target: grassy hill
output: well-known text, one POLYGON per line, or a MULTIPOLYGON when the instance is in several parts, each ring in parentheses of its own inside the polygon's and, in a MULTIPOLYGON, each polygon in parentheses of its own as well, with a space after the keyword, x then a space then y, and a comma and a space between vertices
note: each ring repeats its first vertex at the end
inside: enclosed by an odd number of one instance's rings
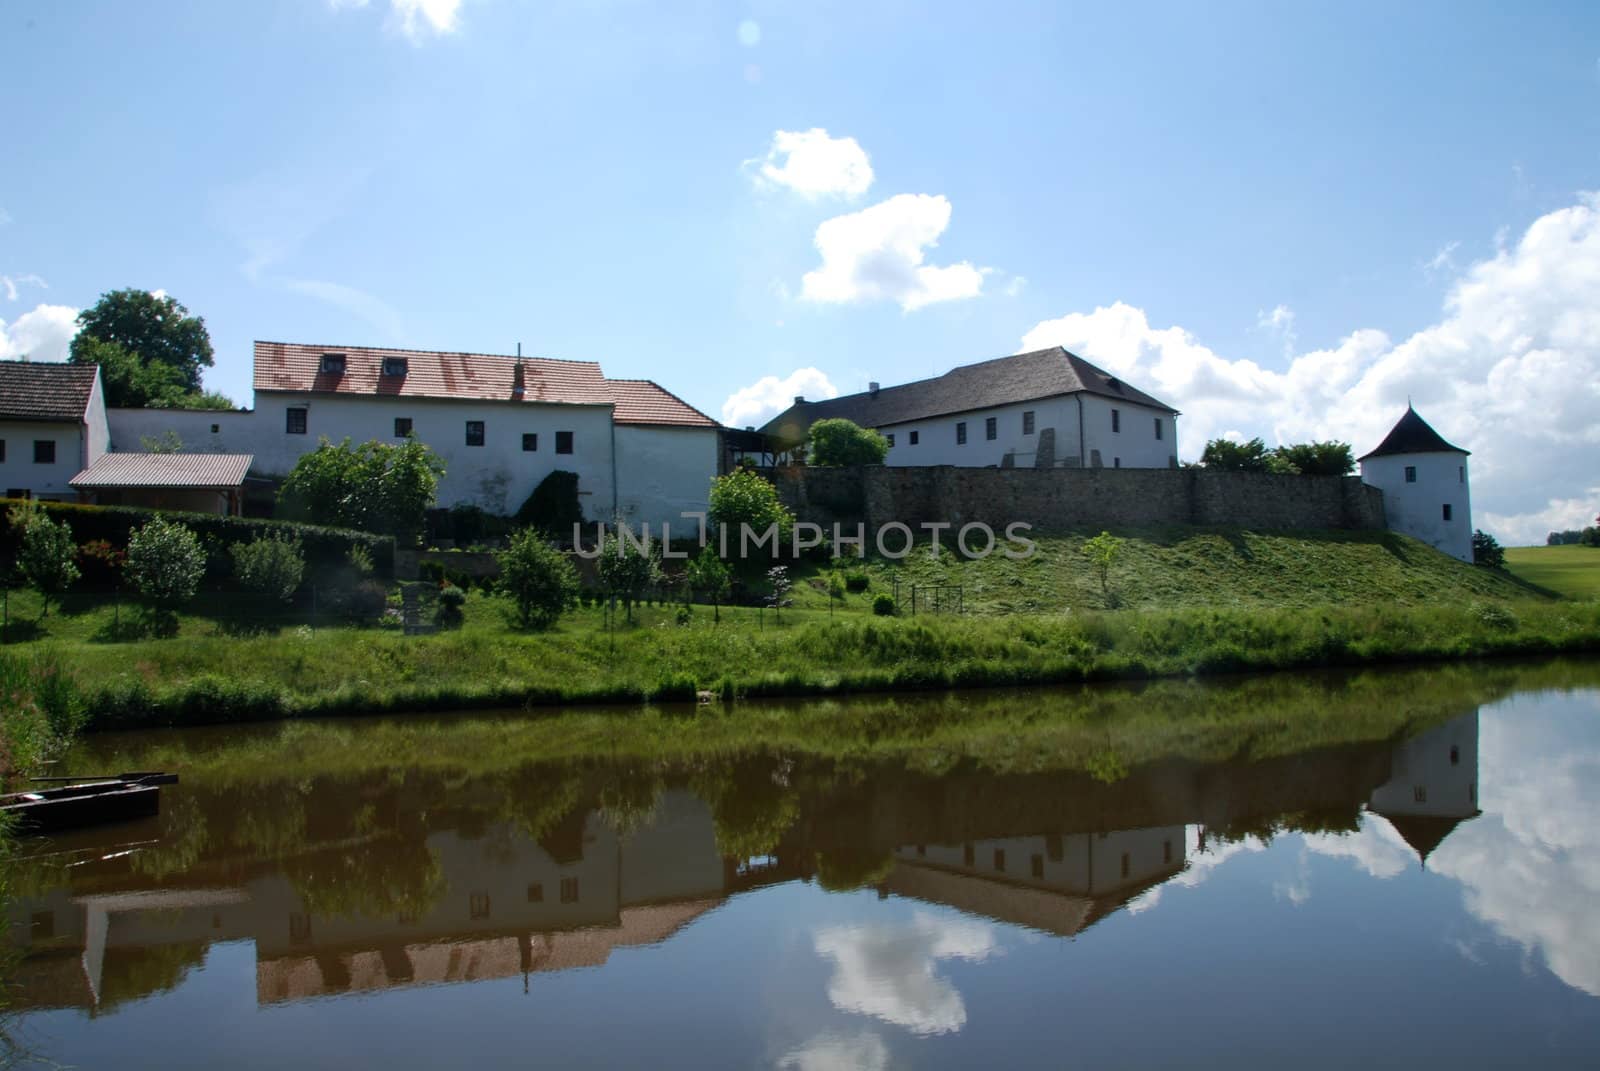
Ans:
MULTIPOLYGON (((846 571, 863 570, 872 578, 869 593, 892 591, 898 578, 902 603, 908 610, 911 585, 918 585, 918 608, 923 609, 930 585, 960 586, 966 613, 997 614, 1096 609, 1169 609, 1185 607, 1301 607, 1340 604, 1424 605, 1549 597, 1549 592, 1511 574, 1465 564, 1408 537, 1386 532, 1261 532, 1188 528, 1122 529, 1113 533, 1124 540, 1109 573, 1109 591, 1103 593, 1099 576, 1082 550, 1091 532, 1038 538, 1038 550, 1030 560, 1014 561, 997 552, 982 560, 964 560, 948 550, 933 561, 925 544, 901 562, 873 559, 840 565, 846 571)), ((826 606, 825 571, 801 574, 796 589, 800 606, 826 606)))
POLYGON ((1600 598, 1600 548, 1574 545, 1506 548, 1507 569, 1521 580, 1573 598, 1600 598))

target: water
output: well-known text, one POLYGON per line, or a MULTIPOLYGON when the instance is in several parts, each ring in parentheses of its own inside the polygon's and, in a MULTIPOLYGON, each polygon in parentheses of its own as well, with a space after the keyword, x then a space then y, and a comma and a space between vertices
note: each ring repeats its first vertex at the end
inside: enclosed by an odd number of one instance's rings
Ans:
MULTIPOLYGON (((1600 1040, 1600 670, 1590 665, 1570 692, 1489 688, 1487 701, 1400 719, 1413 735, 1319 744, 1292 753, 1208 763, 1169 757, 1119 770, 1001 770, 967 759, 924 773, 908 762, 755 750, 714 760, 538 763, 489 775, 392 767, 334 776, 283 763, 221 784, 198 776, 167 792, 161 819, 32 844, 13 874, 14 1039, 43 1061, 90 1068, 499 1067, 1451 1067, 1593 1066, 1600 1040)), ((1427 679, 1400 678, 1397 705, 1428 691, 1427 679)))

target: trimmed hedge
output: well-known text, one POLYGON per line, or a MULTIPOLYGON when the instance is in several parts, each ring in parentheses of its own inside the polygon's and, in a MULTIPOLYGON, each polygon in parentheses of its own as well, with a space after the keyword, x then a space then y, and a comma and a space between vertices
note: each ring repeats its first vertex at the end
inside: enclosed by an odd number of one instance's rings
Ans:
MULTIPOLYGON (((308 571, 344 567, 353 546, 362 546, 370 553, 376 574, 385 578, 393 575, 394 541, 392 537, 284 521, 153 510, 126 506, 104 506, 40 501, 36 505, 48 515, 69 524, 76 544, 104 540, 117 549, 126 549, 130 532, 156 516, 185 525, 196 533, 208 553, 207 580, 225 580, 232 575, 231 546, 268 534, 283 534, 300 539, 308 571)), ((21 537, 9 522, 10 507, 21 504, 18 500, 0 498, 0 563, 14 563, 21 537)))

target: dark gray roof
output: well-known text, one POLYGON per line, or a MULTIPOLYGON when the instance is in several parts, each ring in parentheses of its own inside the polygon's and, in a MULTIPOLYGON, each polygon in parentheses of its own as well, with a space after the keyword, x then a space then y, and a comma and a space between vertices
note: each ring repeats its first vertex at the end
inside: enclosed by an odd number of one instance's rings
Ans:
POLYGON ((0 419, 81 422, 93 389, 98 366, 46 362, 0 361, 0 419))
POLYGON ((959 367, 938 377, 837 398, 796 404, 767 423, 761 430, 783 442, 800 442, 815 420, 843 417, 864 427, 881 428, 923 419, 1082 392, 1172 413, 1179 412, 1059 346, 959 367))
POLYGON ((1378 447, 1361 458, 1401 454, 1447 452, 1468 455, 1469 452, 1447 442, 1408 405, 1408 409, 1378 447))

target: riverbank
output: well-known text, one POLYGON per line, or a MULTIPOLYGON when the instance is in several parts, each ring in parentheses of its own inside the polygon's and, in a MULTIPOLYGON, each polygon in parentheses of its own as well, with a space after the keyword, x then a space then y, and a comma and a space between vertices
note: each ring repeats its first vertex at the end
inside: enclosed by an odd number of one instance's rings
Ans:
POLYGON ((604 612, 593 607, 572 612, 547 634, 508 631, 502 601, 474 592, 462 629, 411 638, 392 628, 288 628, 266 635, 188 632, 180 641, 154 639, 129 642, 53 641, 0 650, 10 680, 39 682, 35 703, 58 723, 96 730, 399 712, 526 707, 589 703, 692 702, 701 691, 723 699, 1051 684, 1592 652, 1600 651, 1600 604, 1550 601, 1419 606, 1369 605, 1273 610, 1260 608, 1098 612, 1051 615, 875 617, 860 612, 723 610, 716 625, 708 608, 697 607, 689 625, 677 625, 674 606, 638 609, 634 623, 608 629, 604 612))

